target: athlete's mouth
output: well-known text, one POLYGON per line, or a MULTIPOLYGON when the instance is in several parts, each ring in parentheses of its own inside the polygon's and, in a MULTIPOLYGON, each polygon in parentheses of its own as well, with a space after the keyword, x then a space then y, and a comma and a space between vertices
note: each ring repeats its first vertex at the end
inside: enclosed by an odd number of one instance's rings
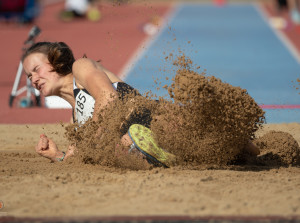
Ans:
POLYGON ((44 84, 45 83, 38 85, 38 90, 41 90, 44 84))

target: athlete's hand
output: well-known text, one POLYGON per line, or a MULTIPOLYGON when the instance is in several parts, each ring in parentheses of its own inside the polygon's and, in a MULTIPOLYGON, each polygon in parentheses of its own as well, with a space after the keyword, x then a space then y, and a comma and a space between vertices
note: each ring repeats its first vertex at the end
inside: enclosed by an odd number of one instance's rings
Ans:
POLYGON ((40 155, 49 159, 53 161, 58 161, 58 157, 59 158, 63 157, 64 154, 60 151, 58 149, 56 145, 51 139, 47 138, 47 136, 41 133, 39 141, 35 148, 36 152, 40 155))

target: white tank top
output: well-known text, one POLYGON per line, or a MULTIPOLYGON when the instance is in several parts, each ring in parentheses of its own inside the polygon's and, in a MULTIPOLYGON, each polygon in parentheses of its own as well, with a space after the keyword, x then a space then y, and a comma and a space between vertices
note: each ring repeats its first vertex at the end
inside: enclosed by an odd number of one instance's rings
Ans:
MULTIPOLYGON (((95 100, 94 99, 89 93, 86 89, 80 89, 76 86, 75 79, 73 79, 73 89, 75 100, 74 116, 74 121, 78 121, 77 122, 79 125, 84 124, 87 120, 93 116, 95 100)), ((116 82, 112 84, 115 90, 117 89, 118 82, 116 82)))

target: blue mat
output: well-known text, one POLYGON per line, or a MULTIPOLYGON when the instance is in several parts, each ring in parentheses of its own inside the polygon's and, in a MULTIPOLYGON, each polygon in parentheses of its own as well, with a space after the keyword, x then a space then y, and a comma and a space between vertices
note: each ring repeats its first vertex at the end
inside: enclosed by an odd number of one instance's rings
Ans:
MULTIPOLYGON (((166 76, 171 77, 175 75, 176 68, 172 66, 170 61, 164 58, 171 53, 176 57, 181 52, 191 58, 195 65, 201 67, 198 72, 206 71, 207 75, 213 75, 234 86, 239 86, 247 90, 250 95, 260 104, 271 105, 293 105, 300 104, 299 90, 294 87, 296 81, 300 76, 300 65, 288 49, 265 20, 257 6, 250 4, 230 4, 223 7, 218 7, 208 4, 179 4, 166 25, 134 64, 127 77, 126 81, 143 92, 150 90, 160 96, 168 95, 164 89, 157 90, 153 80, 158 80, 162 85, 171 83, 165 80, 166 76)), ((300 109, 291 110, 279 109, 266 109, 267 123, 300 122, 300 109)))

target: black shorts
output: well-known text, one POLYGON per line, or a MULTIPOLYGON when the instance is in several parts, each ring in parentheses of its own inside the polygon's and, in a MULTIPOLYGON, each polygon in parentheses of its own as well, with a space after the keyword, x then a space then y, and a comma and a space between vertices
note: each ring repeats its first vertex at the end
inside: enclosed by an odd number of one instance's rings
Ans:
MULTIPOLYGON (((150 126, 152 119, 151 111, 149 109, 145 108, 141 108, 138 112, 133 112, 126 121, 126 122, 122 124, 120 131, 122 135, 126 134, 129 128, 132 124, 140 124, 146 127, 150 127, 150 126)), ((129 85, 123 82, 119 82, 116 90, 118 91, 119 97, 120 100, 124 100, 127 95, 132 94, 134 95, 132 96, 140 95, 140 93, 135 89, 129 85)))

